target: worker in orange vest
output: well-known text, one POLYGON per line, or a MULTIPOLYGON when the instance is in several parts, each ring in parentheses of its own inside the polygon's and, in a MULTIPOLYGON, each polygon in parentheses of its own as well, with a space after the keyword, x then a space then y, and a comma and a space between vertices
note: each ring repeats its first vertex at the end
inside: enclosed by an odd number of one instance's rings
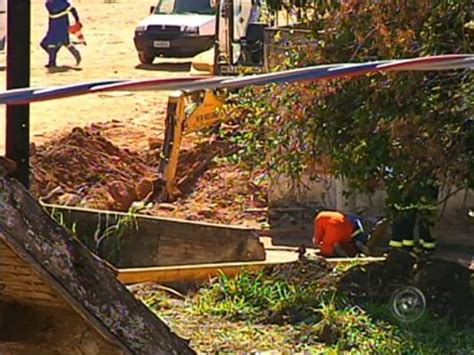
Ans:
POLYGON ((324 256, 328 257, 335 256, 354 256, 359 252, 369 255, 367 247, 365 246, 369 239, 368 235, 364 230, 361 218, 355 215, 336 211, 323 211, 318 213, 314 221, 314 227, 313 242, 315 246, 320 248, 320 253, 324 256))

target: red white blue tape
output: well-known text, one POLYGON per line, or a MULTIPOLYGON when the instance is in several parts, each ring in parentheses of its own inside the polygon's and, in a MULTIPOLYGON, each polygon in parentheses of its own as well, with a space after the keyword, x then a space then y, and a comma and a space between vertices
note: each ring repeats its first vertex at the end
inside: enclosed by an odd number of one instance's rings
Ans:
POLYGON ((103 80, 62 86, 42 88, 24 88, 11 90, 0 93, 0 104, 9 105, 16 105, 81 95, 98 93, 108 91, 193 90, 220 88, 234 88, 252 85, 263 85, 275 83, 290 83, 300 81, 325 80, 338 78, 359 76, 373 72, 408 71, 434 71, 447 70, 474 69, 474 55, 460 54, 452 54, 399 60, 388 60, 360 63, 327 64, 283 71, 242 77, 219 77, 197 76, 169 78, 162 78, 139 80, 123 80, 119 79, 103 80))

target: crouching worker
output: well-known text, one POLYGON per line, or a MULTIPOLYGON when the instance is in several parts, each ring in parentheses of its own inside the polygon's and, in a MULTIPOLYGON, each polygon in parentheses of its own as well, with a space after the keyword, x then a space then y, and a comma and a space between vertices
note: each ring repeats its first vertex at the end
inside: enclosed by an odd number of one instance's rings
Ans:
POLYGON ((369 239, 368 235, 364 230, 361 218, 355 215, 334 211, 322 211, 317 214, 314 223, 314 227, 313 242, 315 246, 320 248, 320 254, 326 257, 337 256, 345 257, 349 256, 352 257, 360 252, 369 255, 366 245, 369 239))

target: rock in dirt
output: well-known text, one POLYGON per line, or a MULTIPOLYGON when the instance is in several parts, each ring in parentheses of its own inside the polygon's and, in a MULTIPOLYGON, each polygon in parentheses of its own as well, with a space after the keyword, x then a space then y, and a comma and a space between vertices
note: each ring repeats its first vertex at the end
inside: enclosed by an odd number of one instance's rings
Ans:
POLYGON ((88 193, 81 202, 81 206, 100 210, 113 210, 114 208, 115 202, 106 187, 97 186, 91 188, 88 193))
POLYGON ((64 193, 57 198, 58 202, 58 204, 66 206, 74 206, 78 205, 81 201, 81 197, 79 195, 72 193, 64 193))
POLYGON ((137 200, 136 192, 134 186, 128 183, 121 181, 115 181, 108 185, 109 192, 112 197, 114 201, 114 209, 120 211, 126 211, 129 209, 133 202, 137 200))
POLYGON ((161 203, 157 205, 157 208, 161 210, 164 210, 172 212, 176 210, 177 208, 176 206, 170 203, 161 203))
POLYGON ((211 218, 215 215, 215 211, 213 209, 207 208, 203 208, 198 211, 198 215, 203 217, 206 218, 211 218))
POLYGON ((142 178, 135 186, 135 192, 138 200, 142 200, 144 199, 151 194, 154 190, 154 179, 150 178, 142 178))

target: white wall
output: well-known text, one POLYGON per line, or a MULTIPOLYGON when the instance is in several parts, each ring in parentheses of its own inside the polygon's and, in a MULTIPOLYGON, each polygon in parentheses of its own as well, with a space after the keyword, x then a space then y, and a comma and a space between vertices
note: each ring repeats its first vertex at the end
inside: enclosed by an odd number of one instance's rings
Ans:
MULTIPOLYGON (((383 215, 384 207, 385 193, 381 191, 369 195, 365 194, 353 194, 348 196, 344 195, 345 186, 343 181, 322 173, 317 181, 310 181, 307 175, 303 180, 303 184, 307 187, 298 190, 292 185, 291 180, 282 176, 272 176, 269 194, 269 201, 271 205, 287 205, 293 203, 316 203, 323 208, 360 213, 366 217, 379 217, 383 215)), ((474 208, 474 191, 468 191, 464 190, 457 193, 440 206, 438 224, 436 228, 437 236, 440 244, 460 245, 468 247, 474 247, 474 221, 468 217, 467 212, 468 208, 474 208)), ((439 201, 444 201, 450 191, 440 191, 439 201)))

